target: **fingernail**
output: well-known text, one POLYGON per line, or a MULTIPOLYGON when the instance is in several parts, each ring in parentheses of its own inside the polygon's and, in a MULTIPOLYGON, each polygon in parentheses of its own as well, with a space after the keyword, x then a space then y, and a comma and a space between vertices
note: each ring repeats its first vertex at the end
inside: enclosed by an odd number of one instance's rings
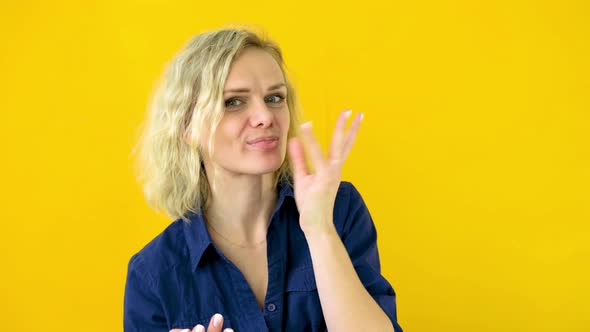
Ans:
POLYGON ((360 113, 360 119, 362 122, 364 115, 364 113, 360 113))
POLYGON ((302 124, 301 123, 301 128, 310 128, 312 126, 311 121, 307 121, 309 122, 306 122, 302 124))
POLYGON ((205 332, 205 330, 204 326, 199 324, 198 326, 197 324, 196 332, 205 332))
POLYGON ((184 329, 180 332, 190 332, 190 330, 188 329, 184 329))
POLYGON ((214 315, 214 325, 215 327, 219 327, 221 324, 222 319, 222 315, 217 313, 217 314, 214 315))
POLYGON ((230 328, 228 328, 223 331, 225 332, 234 332, 234 330, 230 328))
POLYGON ((346 118, 350 117, 351 113, 352 115, 352 110, 348 109, 350 110, 346 110, 345 113, 346 118))

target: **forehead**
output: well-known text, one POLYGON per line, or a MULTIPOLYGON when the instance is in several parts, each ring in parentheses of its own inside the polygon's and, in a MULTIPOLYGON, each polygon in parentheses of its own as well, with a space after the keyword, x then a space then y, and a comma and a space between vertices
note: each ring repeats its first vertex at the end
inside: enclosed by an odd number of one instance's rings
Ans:
POLYGON ((243 50, 240 56, 235 59, 232 64, 225 85, 225 89, 230 89, 255 86, 258 85, 264 87, 285 81, 279 65, 269 53, 260 49, 250 47, 243 50))

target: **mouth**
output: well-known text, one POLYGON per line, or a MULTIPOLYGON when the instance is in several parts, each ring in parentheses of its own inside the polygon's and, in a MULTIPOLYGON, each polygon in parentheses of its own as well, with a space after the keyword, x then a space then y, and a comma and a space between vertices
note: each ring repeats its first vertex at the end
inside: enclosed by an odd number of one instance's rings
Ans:
POLYGON ((262 138, 256 139, 250 142, 247 142, 247 145, 256 149, 265 151, 274 150, 278 145, 279 140, 278 137, 266 137, 262 138))
POLYGON ((247 141, 248 144, 255 144, 262 141, 272 141, 280 139, 276 136, 263 136, 265 137, 261 137, 251 140, 252 141, 247 141))

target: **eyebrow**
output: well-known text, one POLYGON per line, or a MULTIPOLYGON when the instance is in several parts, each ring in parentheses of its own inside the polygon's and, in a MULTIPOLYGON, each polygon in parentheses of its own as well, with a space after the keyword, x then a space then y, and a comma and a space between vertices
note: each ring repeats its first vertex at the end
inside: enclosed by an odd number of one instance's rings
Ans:
MULTIPOLYGON (((224 93, 233 92, 250 92, 250 89, 246 88, 237 88, 233 89, 229 89, 224 91, 224 93)), ((278 83, 274 85, 273 85, 268 88, 268 92, 269 91, 275 90, 283 86, 286 86, 285 83, 278 83)))

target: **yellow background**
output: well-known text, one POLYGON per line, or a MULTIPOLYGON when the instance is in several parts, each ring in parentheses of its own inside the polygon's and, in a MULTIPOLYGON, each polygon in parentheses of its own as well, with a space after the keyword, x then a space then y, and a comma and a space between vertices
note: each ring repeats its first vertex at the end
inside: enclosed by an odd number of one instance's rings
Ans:
POLYGON ((253 23, 265 29, 281 45, 298 88, 306 114, 325 148, 338 112, 347 107, 366 115, 342 178, 353 182, 363 195, 377 225, 383 272, 396 290, 399 322, 408 331, 590 331, 589 245, 590 197, 589 6, 587 1, 382 1, 343 2, 297 1, 118 1, 3 1, 0 5, 0 89, 2 173, 0 252, 0 330, 5 331, 121 331, 124 285, 128 258, 166 227, 171 220, 148 209, 133 175, 130 154, 154 81, 172 55, 194 34, 230 23, 253 23))

